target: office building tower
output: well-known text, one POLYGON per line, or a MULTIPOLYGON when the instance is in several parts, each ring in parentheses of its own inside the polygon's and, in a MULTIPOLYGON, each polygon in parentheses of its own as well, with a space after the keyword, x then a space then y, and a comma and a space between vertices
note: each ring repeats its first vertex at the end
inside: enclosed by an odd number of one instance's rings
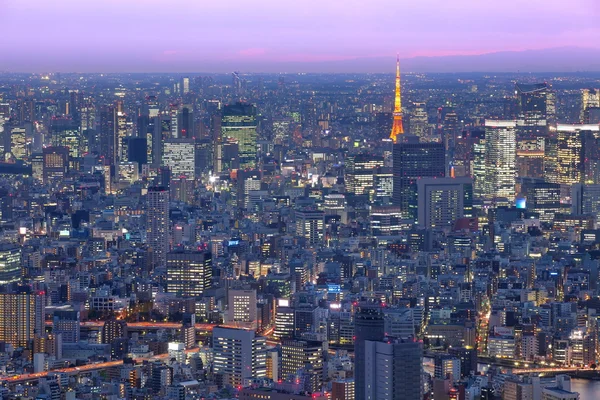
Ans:
POLYGON ((131 137, 127 138, 127 142, 128 140, 127 149, 127 162, 136 162, 138 166, 138 172, 141 173, 142 171, 142 166, 148 164, 148 154, 147 141, 146 137, 131 137))
POLYGON ((551 129, 551 136, 547 141, 546 147, 545 174, 548 181, 564 185, 570 185, 578 183, 596 183, 600 177, 597 168, 599 164, 598 157, 600 150, 598 138, 600 131, 599 125, 585 124, 558 124, 551 129))
POLYGON ((151 256, 151 266, 166 266, 166 256, 168 251, 169 237, 169 190, 163 186, 148 187, 147 200, 147 215, 146 219, 147 237, 147 242, 151 256))
POLYGON ((239 168, 244 169, 251 168, 255 168, 257 155, 257 129, 256 108, 252 105, 239 102, 231 105, 226 105, 223 109, 223 114, 221 124, 221 137, 224 142, 229 141, 234 141, 238 143, 239 163, 239 168))
POLYGON ((548 222, 552 222, 556 214, 561 212, 562 209, 560 200, 561 198, 561 188, 559 184, 536 180, 523 183, 521 190, 526 200, 526 206, 527 210, 539 214, 540 221, 548 222))
POLYGON ((453 382, 461 379, 461 361, 459 358, 449 355, 443 354, 445 355, 436 355, 434 362, 434 377, 440 379, 449 379, 453 382))
POLYGON ((374 180, 376 169, 384 166, 384 159, 380 156, 365 154, 358 154, 346 158, 345 167, 345 181, 346 191, 350 193, 359 195, 373 192, 375 184, 374 180))
POLYGON ((30 147, 28 142, 27 131, 24 127, 14 127, 10 129, 8 145, 9 151, 13 159, 18 160, 24 160, 28 158, 30 154, 30 147))
POLYGON ((195 141, 192 139, 168 139, 163 142, 162 162, 162 166, 169 168, 173 177, 184 177, 190 180, 195 179, 195 164, 196 160, 195 155, 195 141))
POLYGON ((247 377, 262 378, 266 377, 266 342, 264 337, 258 336, 254 331, 221 327, 215 327, 212 334, 213 354, 213 370, 214 374, 223 376, 223 383, 236 387, 242 384, 247 377))
POLYGON ((592 120, 592 115, 594 111, 600 108, 600 89, 582 89, 582 104, 580 121, 584 124, 595 123, 592 120))
POLYGON ((355 400, 355 384, 354 379, 339 379, 332 382, 331 400, 355 400))
POLYGON ((18 282, 21 278, 22 274, 21 267, 21 248, 19 245, 10 243, 0 243, 0 284, 4 285, 13 282, 18 282))
POLYGON ((65 147, 45 147, 43 150, 43 181, 46 183, 53 181, 61 181, 65 176, 69 168, 69 150, 65 147))
POLYGON ((361 302, 357 308, 354 319, 354 326, 355 330, 354 337, 354 346, 355 362, 354 366, 355 392, 355 396, 356 400, 378 399, 369 395, 372 389, 367 382, 366 377, 372 365, 367 363, 367 357, 369 352, 373 351, 372 347, 369 343, 383 340, 385 335, 383 305, 379 302, 375 300, 361 302))
POLYGON ((400 207, 383 205, 384 206, 377 206, 375 205, 370 207, 369 212, 369 220, 372 236, 391 236, 400 234, 408 222, 402 219, 403 215, 400 207))
POLYGON ((127 338, 127 322, 113 318, 106 321, 102 327, 100 333, 100 343, 107 344, 112 344, 115 340, 123 338, 127 338))
POLYGON ((392 203, 396 206, 400 207, 404 218, 415 220, 417 219, 417 188, 416 183, 418 179, 429 177, 435 177, 439 178, 445 176, 445 151, 442 143, 420 143, 414 140, 409 140, 400 142, 394 144, 393 151, 393 194, 392 203))
POLYGON ((146 384, 154 393, 159 393, 161 390, 163 388, 171 385, 173 380, 173 369, 170 367, 159 361, 155 361, 150 364, 149 378, 146 384))
MULTIPOLYGON (((516 150, 515 121, 491 120, 485 120, 486 131, 485 136, 485 172, 483 186, 484 198, 498 202, 498 199, 507 199, 511 205, 515 198, 516 150)), ((480 178, 476 176, 475 179, 480 178)))
POLYGON ((461 377, 468 377, 473 373, 477 372, 477 350, 474 348, 458 347, 454 347, 448 349, 449 354, 456 357, 460 360, 461 372, 461 377))
POLYGON ((179 118, 178 125, 179 132, 178 137, 183 138, 195 139, 195 124, 194 117, 193 106, 187 104, 182 106, 179 112, 178 117, 179 118))
POLYGON ((50 142, 53 147, 64 147, 68 149, 70 158, 77 158, 83 156, 84 153, 88 151, 87 144, 78 127, 72 120, 64 118, 56 118, 51 120, 50 129, 50 142))
POLYGON ((305 239, 307 245, 314 245, 322 242, 324 235, 324 212, 310 208, 305 208, 300 210, 296 210, 296 235, 297 235, 305 239))
POLYGON ((114 157, 116 151, 115 148, 115 144, 117 111, 113 105, 106 105, 101 107, 99 115, 99 137, 97 145, 100 156, 104 158, 109 165, 116 163, 117 161, 114 157))
POLYGON ((188 77, 183 77, 181 83, 181 91, 184 95, 189 93, 190 91, 190 78, 188 77))
POLYGON ((369 368, 364 369, 364 375, 359 375, 355 378, 356 384, 355 399, 380 400, 423 400, 422 371, 423 349, 422 343, 412 340, 390 339, 383 341, 376 341, 366 340, 365 345, 365 363, 369 368), (360 378, 364 379, 364 383, 359 387, 358 383, 360 378), (361 391, 364 384, 364 392, 361 391))
POLYGON ((293 308, 286 306, 278 305, 276 309, 275 320, 274 337, 280 340, 283 339, 289 339, 294 338, 295 334, 295 313, 293 308))
POLYGON ((516 126, 519 138, 534 138, 547 135, 547 130, 548 122, 554 120, 555 114, 555 93, 547 83, 533 84, 516 83, 515 92, 517 99, 517 105, 518 113, 516 126))
POLYGON ((53 316, 52 333, 56 335, 61 334, 63 343, 78 343, 80 340, 80 324, 81 320, 79 311, 63 310, 55 310, 53 316))
POLYGON ((517 177, 544 178, 545 164, 545 138, 541 137, 533 139, 522 139, 517 141, 516 148, 516 171, 517 177))
POLYGON ((419 226, 427 228, 451 228, 456 220, 460 218, 473 216, 473 187, 471 178, 463 177, 461 178, 425 178, 417 180, 418 204, 418 222, 419 226))
POLYGON ((390 167, 380 167, 375 170, 373 180, 375 201, 381 202, 382 204, 386 204, 390 203, 393 195, 393 169, 390 167))
POLYGON ((258 170, 241 170, 237 172, 237 199, 238 207, 243 209, 247 209, 249 205, 250 201, 250 192, 261 190, 262 186, 261 172, 258 170))
POLYGON ((267 350, 266 357, 266 377, 273 381, 278 381, 281 375, 280 372, 279 351, 275 348, 271 348, 267 350))
POLYGON ((228 306, 227 319, 228 323, 238 326, 244 326, 250 328, 256 329, 257 325, 257 301, 256 290, 229 289, 228 294, 228 306))
POLYGON ((600 184, 589 185, 581 184, 576 184, 571 187, 572 214, 577 215, 591 215, 595 216, 597 220, 600 218, 600 184))
POLYGON ((456 146, 457 139, 460 135, 461 125, 457 113, 453 111, 450 111, 445 113, 443 120, 442 129, 442 141, 444 144, 446 151, 453 153, 456 146))
POLYGON ((27 348, 31 345, 35 335, 41 335, 44 331, 44 317, 45 297, 43 293, 36 292, 27 287, 21 287, 15 292, 0 293, 0 341, 8 343, 12 345, 16 348, 21 347, 27 348))
POLYGON ((206 251, 185 251, 181 250, 167 253, 167 292, 177 294, 183 297, 200 297, 212 284, 212 257, 210 252, 206 251))
POLYGON ((324 364, 323 353, 323 342, 303 340, 283 340, 281 347, 282 354, 281 365, 282 378, 287 379, 291 376, 302 376, 305 391, 312 393, 320 391, 323 384, 323 368, 324 364))
POLYGON ((403 115, 401 97, 401 81, 399 59, 398 55, 396 66, 395 91, 395 95, 393 115, 393 122, 392 129, 390 135, 390 139, 395 143, 398 141, 400 136, 404 134, 403 119, 403 115))
POLYGON ((409 123, 410 121, 410 134, 415 136, 422 137, 428 136, 428 122, 427 107, 425 102, 413 102, 409 123))

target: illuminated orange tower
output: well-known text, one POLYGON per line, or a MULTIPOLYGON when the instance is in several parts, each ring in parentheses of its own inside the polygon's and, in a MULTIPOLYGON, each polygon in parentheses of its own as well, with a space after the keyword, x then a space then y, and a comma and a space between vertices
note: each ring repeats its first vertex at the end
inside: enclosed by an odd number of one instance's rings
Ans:
POLYGON ((403 123, 403 117, 401 99, 400 67, 399 62, 399 56, 397 56, 396 74, 395 91, 395 99, 393 117, 393 124, 390 136, 390 138, 394 143, 398 141, 397 140, 398 136, 404 134, 403 123))

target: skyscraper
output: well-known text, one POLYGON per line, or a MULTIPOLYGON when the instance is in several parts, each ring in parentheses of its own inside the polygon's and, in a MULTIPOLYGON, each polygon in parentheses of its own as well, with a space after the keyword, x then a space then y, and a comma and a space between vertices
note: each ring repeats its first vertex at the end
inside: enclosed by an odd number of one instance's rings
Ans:
POLYGON ((33 291, 27 287, 21 287, 16 292, 6 293, 0 293, 0 341, 12 344, 15 348, 20 347, 28 347, 36 334, 41 335, 44 329, 44 295, 33 291))
POLYGON ((171 293, 175 293, 184 297, 198 297, 211 287, 212 279, 212 257, 210 252, 206 251, 174 251, 168 253, 166 262, 167 268, 167 292, 171 293))
MULTIPOLYGON (((512 204, 515 198, 516 168, 516 135, 515 131, 516 125, 516 121, 496 120, 485 120, 486 131, 485 136, 485 173, 483 187, 484 197, 490 200, 494 200, 500 198, 505 198, 512 204)), ((483 177, 475 176, 475 180, 483 177)))
POLYGON ((527 84, 517 83, 515 87, 515 93, 517 97, 518 108, 517 127, 519 138, 535 138, 539 136, 545 136, 547 133, 548 122, 554 119, 555 110, 554 97, 554 92, 547 83, 531 84, 527 84))
POLYGON ((354 321, 355 327, 355 339, 354 343, 355 365, 355 399, 358 400, 376 399, 372 397, 368 397, 368 390, 373 390, 366 382, 365 378, 368 370, 366 360, 368 350, 366 345, 370 341, 382 341, 385 335, 383 307, 381 303, 375 300, 369 300, 360 304, 356 312, 354 321))
POLYGON ((167 167, 171 170, 171 175, 175 178, 184 177, 191 180, 195 179, 195 141, 192 139, 168 139, 163 142, 162 166, 167 167))
POLYGON ((311 393, 317 392, 321 389, 323 382, 323 343, 318 341, 298 340, 284 340, 281 347, 282 355, 281 369, 282 373, 282 378, 286 379, 290 375, 296 375, 301 369, 305 378, 304 385, 304 389, 311 393))
POLYGON ((415 140, 410 140, 395 143, 393 149, 393 196, 392 200, 393 204, 400 207, 404 218, 417 220, 417 190, 416 183, 418 179, 426 177, 445 177, 445 153, 443 143, 420 143, 415 140))
POLYGON ((395 143, 400 135, 404 134, 403 121, 403 116, 401 98, 401 90, 400 71, 399 56, 397 56, 396 74, 395 89, 395 96, 393 117, 393 121, 392 130, 390 135, 390 139, 395 143))
POLYGON ((227 141, 228 139, 237 141, 239 154, 239 163, 241 169, 252 168, 256 167, 257 147, 257 131, 256 108, 252 105, 239 102, 234 104, 225 106, 223 110, 223 115, 221 125, 221 137, 223 141, 227 141))
POLYGON ((600 89, 582 89, 582 97, 581 122, 585 124, 591 123, 590 118, 590 112, 592 109, 596 109, 600 108, 600 89))
POLYGON ((473 196, 472 179, 463 177, 461 178, 443 178, 439 179, 431 178, 425 178, 417 180, 418 194, 418 220, 419 226, 427 228, 450 228, 455 221, 459 218, 472 216, 473 196))
POLYGON ((53 315, 52 333, 57 335, 62 333, 62 339, 64 343, 78 343, 80 339, 80 312, 73 310, 56 310, 53 315))
POLYGON ((306 239, 307 245, 312 245, 320 243, 323 239, 324 233, 324 213, 323 211, 308 208, 296 211, 296 234, 301 237, 306 239))
POLYGON ((598 161, 598 142, 597 137, 600 133, 600 126, 592 124, 557 124, 555 129, 552 129, 553 136, 549 141, 549 145, 551 149, 548 156, 547 179, 552 182, 566 185, 570 185, 578 183, 593 183, 598 177, 597 165, 598 161))
POLYGON ((21 277, 21 248, 18 244, 4 243, 0 243, 0 284, 6 284, 19 281, 21 277))
POLYGON ((374 190, 375 169, 384 166, 384 157, 367 154, 359 154, 357 155, 347 157, 345 167, 345 184, 347 192, 359 195, 367 193, 374 190))
POLYGON ((361 376, 357 376, 356 380, 357 386, 356 399, 377 400, 421 400, 423 396, 423 386, 421 382, 423 351, 422 343, 412 340, 390 339, 375 341, 368 340, 365 343, 365 358, 364 363, 371 367, 365 369, 362 378, 364 382, 364 396, 360 396, 358 383, 361 376))
POLYGON ((212 334, 213 354, 214 359, 213 366, 213 370, 215 374, 222 375, 224 383, 236 386, 241 385, 244 379, 252 377, 258 378, 262 378, 266 377, 266 342, 264 337, 256 336, 255 331, 220 327, 215 327, 212 334))
POLYGON ((169 190, 163 186, 148 187, 147 200, 147 242, 151 256, 151 266, 162 266, 166 265, 166 257, 168 249, 169 219, 169 190))

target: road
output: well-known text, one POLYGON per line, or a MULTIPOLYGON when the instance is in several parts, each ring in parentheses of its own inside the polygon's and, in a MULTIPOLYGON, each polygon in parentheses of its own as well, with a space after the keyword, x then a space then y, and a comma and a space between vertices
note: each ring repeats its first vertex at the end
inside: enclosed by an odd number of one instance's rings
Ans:
MULTIPOLYGON (((117 361, 110 361, 102 363, 89 364, 76 367, 56 369, 54 370, 37 373, 17 375, 9 377, 0 377, 0 382, 7 383, 19 383, 43 378, 53 373, 64 373, 72 375, 119 366, 123 364, 122 359, 117 361)), ((147 358, 141 358, 135 359, 136 363, 140 363, 144 361, 157 361, 166 359, 169 355, 166 353, 147 358)), ((189 353, 197 352, 199 350, 197 349, 189 349, 184 352, 189 353)))

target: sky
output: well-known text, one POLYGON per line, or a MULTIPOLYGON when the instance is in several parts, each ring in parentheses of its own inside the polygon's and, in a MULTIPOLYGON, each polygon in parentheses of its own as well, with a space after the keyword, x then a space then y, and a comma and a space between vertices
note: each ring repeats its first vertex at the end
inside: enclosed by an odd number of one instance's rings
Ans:
POLYGON ((181 72, 272 71, 283 66, 309 64, 318 70, 319 63, 377 57, 394 57, 398 52, 402 59, 421 56, 474 55, 502 51, 521 51, 569 46, 600 48, 600 0, 266 0, 0 0, 0 70, 20 72, 181 72))

